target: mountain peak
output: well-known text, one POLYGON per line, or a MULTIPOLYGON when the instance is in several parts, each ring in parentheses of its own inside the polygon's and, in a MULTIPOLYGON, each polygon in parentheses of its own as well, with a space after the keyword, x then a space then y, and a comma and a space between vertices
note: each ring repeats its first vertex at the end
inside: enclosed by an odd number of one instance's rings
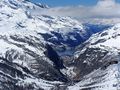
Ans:
POLYGON ((22 3, 23 2, 28 0, 1 0, 1 4, 4 5, 9 5, 7 6, 14 7, 12 6, 16 7, 20 6, 22 3))

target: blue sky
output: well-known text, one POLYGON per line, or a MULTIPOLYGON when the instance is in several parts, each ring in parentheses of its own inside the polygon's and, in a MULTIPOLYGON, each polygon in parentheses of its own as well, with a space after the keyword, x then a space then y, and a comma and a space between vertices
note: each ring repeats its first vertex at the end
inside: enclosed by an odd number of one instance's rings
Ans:
MULTIPOLYGON (((83 5, 89 6, 94 5, 96 4, 98 0, 31 0, 34 2, 39 2, 45 4, 46 4, 53 7, 60 6, 70 6, 83 5)), ((120 2, 120 0, 115 0, 118 2, 120 2)))
POLYGON ((34 0, 34 2, 38 2, 43 3, 49 5, 50 8, 46 10, 47 9, 40 10, 36 10, 34 13, 38 15, 41 14, 53 16, 69 16, 74 17, 85 18, 89 18, 93 17, 97 18, 102 17, 107 18, 111 18, 115 17, 116 18, 120 18, 120 0, 34 0), (73 7, 74 6, 76 7, 73 7))

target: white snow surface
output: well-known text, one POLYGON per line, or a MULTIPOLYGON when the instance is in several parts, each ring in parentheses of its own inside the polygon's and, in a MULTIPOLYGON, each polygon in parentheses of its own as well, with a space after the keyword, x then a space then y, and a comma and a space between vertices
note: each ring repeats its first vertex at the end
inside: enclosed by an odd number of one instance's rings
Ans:
MULTIPOLYGON (((23 55, 25 54, 24 49, 26 49, 30 50, 40 56, 45 57, 44 53, 45 49, 45 48, 39 46, 33 47, 32 45, 28 45, 27 42, 28 41, 30 41, 27 38, 29 38, 32 43, 33 40, 33 42, 41 44, 45 44, 46 42, 41 35, 38 35, 38 33, 51 33, 51 31, 55 31, 58 32, 65 34, 70 32, 74 30, 74 28, 79 28, 77 29, 81 31, 81 35, 83 33, 85 33, 83 25, 77 21, 69 17, 52 17, 43 15, 41 16, 33 16, 30 11, 30 9, 34 10, 36 8, 42 8, 30 2, 28 2, 24 0, 0 0, 0 55, 1 57, 5 57, 6 52, 14 50, 16 52, 11 56, 13 56, 12 58, 17 54, 23 55), (11 36, 13 36, 17 39, 26 39, 26 42, 18 42, 18 41, 11 38, 11 36), (17 46, 17 45, 21 45, 22 47, 22 48, 17 46), (40 40, 36 40, 37 37, 40 40)), ((40 79, 41 80, 29 78, 26 78, 26 79, 18 83, 25 85, 28 83, 36 83, 36 87, 37 86, 41 87, 46 90, 50 90, 53 86, 52 84, 56 84, 58 82, 51 82, 40 79), (47 82, 47 84, 45 83, 47 82)), ((22 65, 26 67, 31 70, 31 68, 29 66, 30 64, 35 63, 32 57, 28 55, 26 59, 24 60, 20 60, 19 57, 22 57, 20 56, 19 55, 17 59, 13 60, 13 63, 18 63, 16 64, 22 65), (29 60, 31 61, 26 61, 29 60)), ((53 65, 53 64, 48 58, 44 59, 51 65, 53 65)), ((32 71, 37 72, 33 70, 32 70, 32 71)), ((59 81, 58 83, 60 83, 59 81)))
MULTIPOLYGON (((108 68, 104 70, 100 69, 95 70, 89 74, 85 76, 84 76, 83 80, 82 80, 78 83, 68 87, 68 90, 78 90, 85 89, 85 90, 89 88, 90 89, 91 87, 91 90, 118 90, 120 89, 120 61, 118 61, 119 63, 117 64, 113 64, 107 67, 108 68)), ((75 57, 79 56, 79 54, 80 54, 86 50, 86 48, 100 48, 101 50, 105 50, 111 53, 108 54, 112 55, 113 53, 117 55, 119 54, 120 50, 120 23, 119 23, 115 25, 107 30, 106 30, 102 32, 100 32, 96 34, 92 35, 92 37, 89 37, 91 38, 84 43, 87 43, 85 47, 83 48, 81 52, 77 51, 75 55, 75 57)))
POLYGON ((110 51, 116 51, 114 52, 118 51, 119 53, 120 49, 120 23, 117 24, 107 30, 104 31, 93 35, 92 36, 89 40, 85 41, 90 43, 89 44, 88 46, 87 44, 87 47, 98 48, 99 48, 110 51))

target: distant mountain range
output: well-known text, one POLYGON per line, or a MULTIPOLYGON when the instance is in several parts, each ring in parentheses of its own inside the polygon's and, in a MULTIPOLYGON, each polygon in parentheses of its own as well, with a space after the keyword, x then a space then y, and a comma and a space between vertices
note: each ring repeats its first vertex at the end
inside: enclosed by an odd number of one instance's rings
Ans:
POLYGON ((37 4, 32 3, 28 0, 1 0, 0 3, 0 90, 99 90, 116 90, 117 86, 119 83, 119 53, 120 48, 119 45, 120 28, 120 24, 116 24, 110 20, 107 22, 103 20, 98 20, 105 23, 102 23, 88 22, 81 23, 75 19, 68 17, 57 17, 45 15, 37 16, 31 14, 30 10, 43 9, 49 7, 47 5, 37 4))

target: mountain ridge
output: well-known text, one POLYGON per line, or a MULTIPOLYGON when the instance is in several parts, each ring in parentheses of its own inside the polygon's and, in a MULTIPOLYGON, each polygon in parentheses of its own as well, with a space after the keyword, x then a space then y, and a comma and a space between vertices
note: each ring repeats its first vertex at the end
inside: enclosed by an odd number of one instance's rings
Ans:
MULTIPOLYGON (((32 15, 29 10, 37 8, 43 9, 47 7, 46 6, 34 4, 28 1, 20 0, 22 1, 16 0, 2 0, 0 3, 0 61, 0 89, 5 90, 67 90, 71 90, 73 89, 78 90, 82 88, 93 88, 92 83, 96 85, 96 83, 102 83, 104 80, 109 82, 109 80, 105 80, 110 78, 110 77, 106 78, 107 76, 111 75, 114 70, 118 74, 116 69, 119 62, 119 54, 116 50, 115 45, 111 46, 105 41, 109 41, 109 43, 117 43, 117 47, 119 45, 116 38, 119 38, 119 31, 120 25, 103 27, 103 25, 101 30, 98 24, 98 31, 99 33, 95 34, 91 37, 90 37, 93 33, 93 27, 88 25, 85 26, 81 23, 74 19, 70 17, 56 17, 44 15, 38 16, 32 15), (102 45, 113 48, 116 51, 112 53, 111 49, 101 48, 101 44, 102 45), (109 30, 104 30, 108 28, 112 28, 109 30), (111 41, 111 39, 115 39, 115 41, 111 41), (97 72, 99 74, 95 75, 95 73, 97 72), (113 60, 109 59, 113 58, 113 60), (94 79, 98 77, 98 79, 94 79)), ((114 73, 112 77, 115 81, 114 73)), ((119 47, 117 50, 119 51, 119 47)), ((94 88, 98 89, 97 87, 94 88)), ((111 85, 114 83, 110 84, 111 85)))

